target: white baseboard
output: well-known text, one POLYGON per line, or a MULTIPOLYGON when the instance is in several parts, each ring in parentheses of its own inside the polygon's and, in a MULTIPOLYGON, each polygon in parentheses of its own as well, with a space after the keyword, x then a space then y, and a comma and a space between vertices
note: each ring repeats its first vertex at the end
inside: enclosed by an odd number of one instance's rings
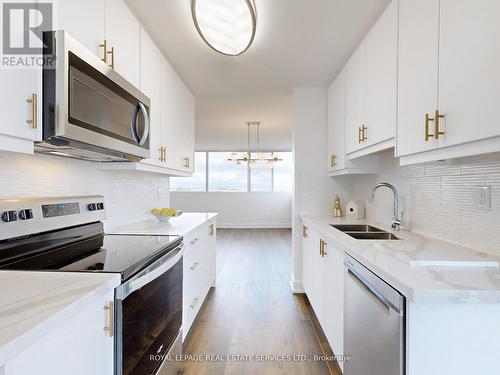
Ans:
POLYGON ((291 223, 222 223, 218 222, 217 225, 218 228, 235 229, 291 229, 291 223))
POLYGON ((290 285, 291 289, 294 294, 303 293, 305 293, 305 291, 303 287, 302 281, 296 280, 295 279, 294 274, 290 274, 290 285))

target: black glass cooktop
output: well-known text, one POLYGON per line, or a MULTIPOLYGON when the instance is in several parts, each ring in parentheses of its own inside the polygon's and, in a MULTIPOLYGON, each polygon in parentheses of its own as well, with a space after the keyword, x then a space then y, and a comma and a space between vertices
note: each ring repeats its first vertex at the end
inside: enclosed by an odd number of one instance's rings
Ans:
POLYGON ((10 240, 0 241, 0 269, 18 270, 93 272, 107 272, 120 273, 124 281, 148 265, 169 252, 181 242, 182 238, 178 236, 107 235, 103 233, 102 223, 94 223, 81 226, 10 240))

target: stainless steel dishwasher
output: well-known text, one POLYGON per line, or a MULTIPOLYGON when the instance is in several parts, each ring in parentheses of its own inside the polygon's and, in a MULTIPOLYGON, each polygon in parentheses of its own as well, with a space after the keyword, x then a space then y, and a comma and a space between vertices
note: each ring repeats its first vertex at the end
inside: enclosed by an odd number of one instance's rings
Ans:
POLYGON ((350 360, 344 364, 344 375, 405 375, 405 297, 380 278, 350 256, 346 254, 345 262, 344 321, 344 353, 350 356, 350 360))

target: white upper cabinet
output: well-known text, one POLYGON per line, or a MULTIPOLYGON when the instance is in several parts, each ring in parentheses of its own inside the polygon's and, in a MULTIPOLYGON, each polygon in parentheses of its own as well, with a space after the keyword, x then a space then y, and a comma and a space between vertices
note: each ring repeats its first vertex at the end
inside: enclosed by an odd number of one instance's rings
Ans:
POLYGON ((64 30, 85 46, 91 51, 102 58, 104 57, 104 48, 99 46, 104 43, 105 35, 105 0, 58 0, 55 4, 56 17, 54 26, 58 30, 64 30))
POLYGON ((398 16, 397 1, 393 1, 384 12, 366 38, 365 83, 366 96, 365 105, 365 129, 366 145, 374 145, 395 138, 397 115, 396 109, 397 103, 397 50, 398 16))
POLYGON ((362 156, 386 148, 392 147, 396 129, 397 67, 397 31, 398 24, 397 1, 393 1, 385 11, 345 66, 346 82, 346 127, 345 134, 347 154, 357 153, 349 156, 350 158, 362 156))
POLYGON ((166 59, 162 59, 161 82, 161 104, 162 102, 161 114, 162 130, 161 143, 166 149, 166 166, 171 169, 183 172, 193 172, 195 127, 195 106, 194 97, 173 69, 166 59))
POLYGON ((140 24, 126 5, 123 0, 105 0, 105 37, 108 47, 107 60, 108 64, 113 66, 116 71, 137 87, 139 87, 140 71, 140 24))
POLYGON ((161 75, 161 62, 162 56, 160 51, 145 30, 141 28, 140 51, 141 64, 140 67, 140 90, 150 98, 150 142, 151 158, 144 160, 143 162, 156 165, 160 165, 162 160, 161 137, 161 106, 161 83, 159 78, 161 75))
MULTIPOLYGON (((439 14, 439 1, 433 0, 399 0, 399 62, 398 85, 398 118, 396 156, 402 156, 433 149, 437 146, 434 137, 425 137, 425 115, 428 114, 432 119, 437 108, 438 98, 438 40, 439 14)), ((428 135, 434 135, 434 124, 428 121, 428 135)))
POLYGON ((329 152, 328 165, 328 170, 332 171, 344 169, 345 165, 345 110, 345 77, 342 71, 330 86, 328 92, 328 148, 329 152))
POLYGON ((350 153, 364 147, 363 142, 360 137, 360 129, 365 123, 365 70, 366 44, 363 42, 353 54, 345 67, 345 107, 345 139, 346 153, 350 153))
POLYGON ((439 147, 445 147, 493 137, 500 136, 500 49, 499 45, 500 31, 500 0, 440 0, 439 52, 439 111, 445 116, 442 121, 441 129, 444 134, 439 138, 439 147))
POLYGON ((398 126, 397 156, 401 156, 401 164, 407 164, 500 151, 500 127, 497 122, 500 115, 500 50, 497 39, 500 34, 500 24, 497 19, 500 12, 500 2, 493 0, 470 1, 466 0, 400 0, 399 23, 398 126))

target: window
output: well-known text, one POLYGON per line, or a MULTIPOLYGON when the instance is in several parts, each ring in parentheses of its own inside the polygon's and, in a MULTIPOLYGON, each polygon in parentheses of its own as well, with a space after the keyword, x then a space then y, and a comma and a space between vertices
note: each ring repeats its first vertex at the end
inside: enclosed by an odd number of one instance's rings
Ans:
MULTIPOLYGON (((266 162, 258 162, 254 166, 250 166, 250 190, 253 192, 273 192, 273 171, 266 162)), ((271 158, 273 154, 271 153, 261 153, 263 154, 252 153, 250 158, 259 158, 260 155, 266 158, 271 158)))
MULTIPOLYGON (((171 191, 215 192, 291 192, 293 179, 293 160, 291 152, 284 152, 264 153, 265 158, 277 157, 283 160, 275 163, 273 168, 267 163, 263 161, 258 163, 254 166, 250 167, 248 163, 243 162, 237 166, 235 162, 228 160, 232 152, 195 152, 195 172, 192 177, 177 177, 171 178, 171 191)), ((257 158, 260 156, 256 153, 252 153, 252 158, 257 158)), ((237 152, 240 155, 245 152, 237 152)))
POLYGON ((228 160, 232 152, 209 152, 208 155, 209 164, 208 169, 208 191, 243 192, 247 192, 247 167, 246 162, 236 167, 235 162, 228 160))

